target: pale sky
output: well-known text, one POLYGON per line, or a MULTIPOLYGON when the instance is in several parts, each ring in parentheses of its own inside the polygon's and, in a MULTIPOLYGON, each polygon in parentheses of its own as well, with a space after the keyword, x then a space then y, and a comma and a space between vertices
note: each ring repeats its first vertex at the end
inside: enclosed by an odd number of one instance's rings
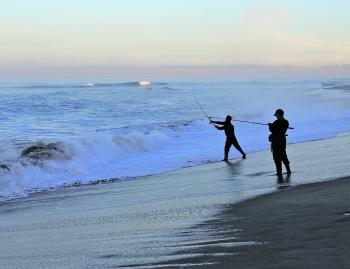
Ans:
POLYGON ((239 65, 285 65, 305 68, 334 65, 350 64, 350 15, 350 1, 345 0, 215 0, 27 0, 2 1, 0 12, 0 72, 7 69, 16 70, 20 68, 34 69, 43 68, 118 67, 137 68, 173 66, 204 66, 208 67, 239 65))

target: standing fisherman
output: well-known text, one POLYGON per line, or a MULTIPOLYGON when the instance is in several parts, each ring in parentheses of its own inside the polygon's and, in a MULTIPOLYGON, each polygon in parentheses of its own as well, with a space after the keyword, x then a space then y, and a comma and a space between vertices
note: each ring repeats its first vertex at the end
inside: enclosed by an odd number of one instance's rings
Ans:
POLYGON ((228 161, 228 156, 231 145, 232 145, 242 154, 242 158, 246 160, 246 154, 242 149, 239 144, 235 136, 234 129, 234 127, 231 122, 232 118, 230 115, 227 115, 225 122, 215 121, 209 121, 214 125, 216 129, 220 130, 224 130, 226 135, 226 140, 224 152, 224 161, 228 161), (222 126, 216 126, 215 124, 224 125, 222 126))
POLYGON ((277 119, 273 123, 269 123, 269 129, 271 133, 269 137, 269 141, 271 142, 271 148, 276 168, 276 175, 281 176, 282 174, 282 161, 287 171, 287 174, 291 174, 289 163, 290 163, 287 156, 286 151, 286 132, 289 126, 289 122, 284 118, 284 111, 281 109, 277 109, 274 115, 277 119))

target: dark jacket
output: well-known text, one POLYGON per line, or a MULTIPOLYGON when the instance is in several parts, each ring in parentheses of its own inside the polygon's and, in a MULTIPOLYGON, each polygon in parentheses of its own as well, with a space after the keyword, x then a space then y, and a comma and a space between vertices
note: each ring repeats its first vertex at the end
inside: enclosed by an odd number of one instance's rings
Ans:
POLYGON ((286 145, 286 133, 289 126, 289 122, 285 119, 284 118, 280 118, 273 122, 274 123, 269 124, 269 129, 271 133, 269 139, 272 144, 272 146, 281 146, 285 147, 286 145))
POLYGON ((216 128, 220 130, 224 130, 227 138, 227 140, 232 140, 236 139, 234 129, 234 127, 231 122, 226 122, 213 121, 213 123, 224 125, 221 127, 215 126, 216 128))

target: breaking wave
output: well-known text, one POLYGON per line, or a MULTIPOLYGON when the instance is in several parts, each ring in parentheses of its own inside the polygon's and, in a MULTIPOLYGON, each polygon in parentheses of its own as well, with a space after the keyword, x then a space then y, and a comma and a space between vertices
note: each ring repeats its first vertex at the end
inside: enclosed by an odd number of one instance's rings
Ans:
POLYGON ((7 199, 15 197, 19 197, 31 192, 45 189, 49 189, 72 185, 89 184, 99 181, 113 178, 113 180, 135 176, 140 176, 160 172, 154 167, 149 166, 143 169, 140 163, 144 164, 150 154, 151 155, 160 150, 169 142, 169 138, 166 134, 159 131, 152 131, 144 133, 137 131, 123 134, 114 133, 95 133, 85 137, 67 139, 63 141, 49 142, 41 141, 24 145, 1 147, 0 180, 1 199, 7 199))

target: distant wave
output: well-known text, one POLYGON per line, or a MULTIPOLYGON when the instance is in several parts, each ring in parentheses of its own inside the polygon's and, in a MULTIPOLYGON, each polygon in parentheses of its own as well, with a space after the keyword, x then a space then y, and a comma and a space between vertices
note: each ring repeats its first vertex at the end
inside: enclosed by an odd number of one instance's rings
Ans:
MULTIPOLYGON (((1 88, 28 89, 59 89, 80 88, 88 88, 101 87, 105 88, 120 87, 140 87, 140 85, 139 81, 131 81, 129 82, 120 82, 102 83, 98 83, 90 82, 78 84, 42 84, 23 85, 11 86, 7 87, 3 86, 0 87, 1 88)), ((169 84, 162 82, 152 82, 151 86, 152 85, 157 85, 161 86, 164 85, 164 86, 169 84)))
POLYGON ((334 82, 323 82, 321 83, 322 87, 332 87, 336 86, 336 83, 334 82))
POLYGON ((128 82, 112 83, 97 83, 96 82, 95 87, 118 87, 122 86, 129 87, 135 87, 139 86, 139 82, 137 81, 131 81, 133 82, 128 82))
POLYGON ((159 88, 162 90, 177 91, 181 90, 180 89, 172 87, 167 86, 165 87, 159 88))
POLYGON ((338 86, 330 86, 324 87, 328 90, 339 90, 350 91, 350 85, 340 85, 338 86))
MULTIPOLYGON (((139 81, 130 81, 132 82, 127 82, 109 83, 96 83, 95 86, 98 87, 123 87, 121 86, 128 87, 137 87, 141 86, 139 81)), ((152 82, 151 85, 157 85, 161 86, 164 85, 168 85, 168 83, 162 82, 152 82)))

